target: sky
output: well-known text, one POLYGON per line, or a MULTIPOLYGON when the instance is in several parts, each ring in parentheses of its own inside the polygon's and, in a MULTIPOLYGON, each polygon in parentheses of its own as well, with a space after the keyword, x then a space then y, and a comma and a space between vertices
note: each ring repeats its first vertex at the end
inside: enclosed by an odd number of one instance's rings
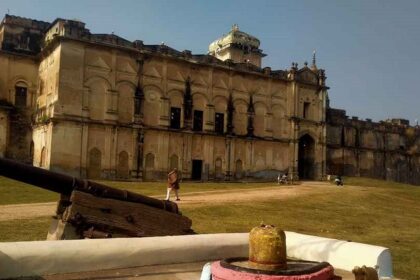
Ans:
POLYGON ((292 62, 298 62, 301 68, 306 60, 311 64, 312 52, 316 50, 318 68, 324 68, 326 72, 331 107, 345 109, 348 116, 357 116, 362 119, 370 118, 376 121, 392 118, 406 118, 413 124, 420 115, 420 0, 353 0, 349 1, 341 0, 275 0, 271 1, 257 0, 165 0, 119 0, 109 1, 69 0, 65 1, 57 0, 0 0, 0 17, 6 13, 51 22, 57 17, 82 20, 92 33, 113 33, 129 40, 143 40, 145 44, 158 44, 162 42, 178 50, 188 49, 195 53, 206 53, 211 42, 230 31, 232 24, 238 24, 241 30, 260 39, 261 44, 260 48, 268 55, 263 60, 263 66, 270 66, 273 70, 289 68, 292 62))

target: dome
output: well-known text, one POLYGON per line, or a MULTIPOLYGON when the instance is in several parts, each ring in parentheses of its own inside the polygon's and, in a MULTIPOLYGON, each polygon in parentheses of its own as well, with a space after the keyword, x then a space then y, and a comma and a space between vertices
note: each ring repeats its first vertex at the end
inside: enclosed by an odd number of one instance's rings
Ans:
POLYGON ((240 31, 238 25, 234 24, 236 25, 233 25, 232 30, 226 35, 216 40, 209 45, 209 52, 212 53, 216 52, 217 50, 229 45, 236 45, 252 49, 258 49, 260 45, 260 41, 255 37, 244 32, 240 31))

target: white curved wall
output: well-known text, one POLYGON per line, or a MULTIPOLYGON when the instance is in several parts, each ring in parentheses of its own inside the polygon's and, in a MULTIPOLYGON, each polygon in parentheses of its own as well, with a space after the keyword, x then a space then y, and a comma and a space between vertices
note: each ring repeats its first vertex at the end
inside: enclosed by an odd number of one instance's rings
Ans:
MULTIPOLYGON (((127 238, 83 240, 49 241, 19 242, 0 243, 0 279, 15 277, 41 275, 109 269, 162 264, 182 263, 211 260, 248 255, 248 233, 233 233, 231 234, 208 234, 184 236, 175 236, 140 238, 127 238)), ((346 270, 351 270, 355 266, 378 266, 380 277, 392 277, 392 265, 390 252, 387 248, 314 236, 300 234, 292 232, 286 232, 288 256, 305 260, 326 261, 335 267, 346 270)))

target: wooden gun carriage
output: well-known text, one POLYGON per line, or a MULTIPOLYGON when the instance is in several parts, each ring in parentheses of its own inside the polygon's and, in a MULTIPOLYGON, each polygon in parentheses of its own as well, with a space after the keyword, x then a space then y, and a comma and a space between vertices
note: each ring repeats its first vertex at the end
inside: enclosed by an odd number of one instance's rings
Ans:
POLYGON ((57 207, 56 214, 53 218, 48 234, 47 239, 54 240, 88 238, 133 237, 176 235, 192 234, 191 220, 181 214, 176 203, 157 199, 136 193, 107 186, 99 183, 70 176, 27 165, 8 159, 0 158, 0 175, 48 190, 59 193, 60 197, 57 207))

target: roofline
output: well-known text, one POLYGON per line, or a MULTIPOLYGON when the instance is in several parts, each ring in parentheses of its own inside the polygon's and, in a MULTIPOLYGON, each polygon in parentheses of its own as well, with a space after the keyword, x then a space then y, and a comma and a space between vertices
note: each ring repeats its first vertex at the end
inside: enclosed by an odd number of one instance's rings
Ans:
MULTIPOLYGON (((103 47, 123 50, 141 55, 151 55, 157 57, 175 59, 173 60, 183 61, 187 63, 205 66, 210 66, 221 69, 230 71, 234 71, 242 73, 254 75, 286 82, 292 82, 289 80, 281 77, 277 77, 253 71, 248 71, 241 69, 237 69, 234 67, 227 65, 214 64, 210 64, 199 61, 192 61, 188 58, 184 58, 157 52, 150 51, 142 49, 132 48, 124 46, 121 46, 99 42, 93 42, 85 40, 66 37, 59 36, 53 39, 53 41, 45 48, 40 52, 41 57, 48 49, 50 49, 54 44, 58 44, 62 41, 73 41, 78 42, 83 44, 94 45, 99 45, 103 47), (56 41, 57 43, 53 42, 56 41)), ((196 54, 197 56, 200 55, 206 56, 206 54, 196 54)), ((277 70, 280 71, 285 71, 283 70, 277 70)), ((213 58, 218 59, 216 58, 212 56, 213 58)), ((261 70, 264 68, 260 68, 261 70)))

